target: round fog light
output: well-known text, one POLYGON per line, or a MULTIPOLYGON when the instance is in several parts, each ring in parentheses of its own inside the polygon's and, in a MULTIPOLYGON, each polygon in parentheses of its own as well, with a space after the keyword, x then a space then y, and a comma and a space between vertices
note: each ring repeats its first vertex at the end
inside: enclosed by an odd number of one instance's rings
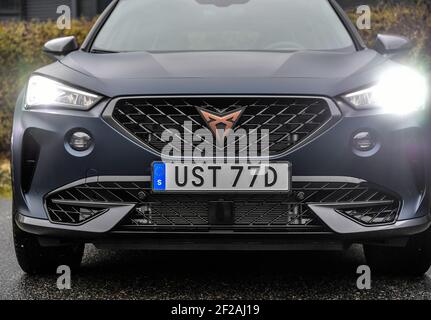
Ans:
POLYGON ((69 146, 70 144, 71 148, 77 151, 85 151, 89 149, 91 147, 92 143, 92 139, 90 135, 84 132, 76 132, 71 135, 69 142, 69 146))
POLYGON ((361 151, 369 151, 373 149, 376 145, 376 141, 371 133, 367 131, 363 131, 358 133, 354 135, 353 140, 353 145, 356 150, 361 151))

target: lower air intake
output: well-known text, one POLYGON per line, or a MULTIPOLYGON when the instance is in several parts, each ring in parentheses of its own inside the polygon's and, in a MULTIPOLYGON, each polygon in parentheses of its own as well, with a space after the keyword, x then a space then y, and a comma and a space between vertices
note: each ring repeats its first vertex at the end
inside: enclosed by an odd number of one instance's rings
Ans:
POLYGON ((48 213, 51 221, 55 223, 72 224, 81 224, 91 219, 104 213, 109 209, 105 208, 95 208, 76 205, 71 205, 56 203, 51 202, 48 208, 48 213))
POLYGON ((79 224, 104 213, 113 206, 130 205, 134 206, 130 213, 115 227, 116 231, 205 231, 217 229, 240 231, 315 232, 329 231, 327 227, 310 208, 310 205, 321 204, 335 208, 334 214, 342 214, 359 223, 370 226, 395 223, 399 213, 400 203, 398 197, 375 186, 367 183, 337 182, 321 182, 293 181, 292 192, 288 194, 260 194, 254 193, 238 194, 175 194, 151 193, 149 182, 137 181, 105 181, 102 182, 78 183, 74 186, 48 195, 46 199, 46 206, 50 220, 55 223, 79 224), (211 219, 210 209, 213 202, 229 203, 233 213, 221 223, 213 223, 218 219, 211 219))

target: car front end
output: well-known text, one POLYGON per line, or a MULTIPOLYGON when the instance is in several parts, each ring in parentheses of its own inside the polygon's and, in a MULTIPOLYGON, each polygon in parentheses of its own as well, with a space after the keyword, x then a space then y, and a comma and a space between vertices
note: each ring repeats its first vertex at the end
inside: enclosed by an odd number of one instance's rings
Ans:
MULTIPOLYGON (((351 50, 331 51, 225 51, 115 52, 111 50, 94 50, 94 39, 58 61, 35 72, 17 102, 12 140, 14 207, 14 220, 20 230, 36 237, 41 245, 62 246, 79 243, 93 243, 98 247, 170 250, 329 250, 346 248, 354 243, 376 246, 405 247, 410 239, 427 231, 431 223, 429 210, 428 135, 429 111, 426 107, 426 89, 424 80, 415 72, 355 42, 351 50), (170 181, 163 180, 163 189, 157 187, 157 165, 162 165, 164 178, 170 161, 185 170, 198 166, 184 155, 163 154, 168 143, 162 134, 176 130, 181 146, 192 158, 199 145, 185 136, 204 129, 217 139, 219 132, 210 125, 215 121, 246 132, 268 132, 265 151, 243 162, 243 168, 250 167, 250 162, 273 167, 287 177, 284 186, 276 189, 247 185, 242 188, 211 186, 204 187, 203 175, 187 188, 169 188, 170 181)), ((202 157, 201 171, 210 162, 225 161, 227 156, 202 157)), ((94 29, 100 29, 115 9, 114 2, 94 29)), ((232 159, 226 162, 232 169, 242 162, 235 148, 232 159)), ((230 181, 227 173, 219 179, 230 181)))

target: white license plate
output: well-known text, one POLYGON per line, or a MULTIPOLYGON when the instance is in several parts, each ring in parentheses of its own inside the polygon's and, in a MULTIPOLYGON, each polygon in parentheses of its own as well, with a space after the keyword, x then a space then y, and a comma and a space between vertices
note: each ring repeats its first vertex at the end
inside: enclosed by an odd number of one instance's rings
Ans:
POLYGON ((259 164, 258 165, 246 164, 187 164, 154 162, 152 170, 152 181, 153 191, 179 191, 192 192, 215 191, 232 191, 265 192, 269 191, 276 192, 286 192, 290 191, 291 181, 291 167, 290 163, 259 164))

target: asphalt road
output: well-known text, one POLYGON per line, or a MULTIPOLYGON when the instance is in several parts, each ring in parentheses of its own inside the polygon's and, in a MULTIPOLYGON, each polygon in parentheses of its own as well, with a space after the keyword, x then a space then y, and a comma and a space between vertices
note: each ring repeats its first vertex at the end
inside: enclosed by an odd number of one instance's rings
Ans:
POLYGON ((16 262, 13 250, 10 216, 10 201, 0 200, 0 299, 431 299, 431 270, 427 276, 419 278, 372 277, 372 289, 361 291, 356 288, 356 267, 364 263, 363 251, 359 245, 344 253, 277 253, 265 254, 243 253, 162 253, 149 255, 139 251, 98 251, 92 245, 87 245, 82 269, 79 274, 72 274, 72 290, 58 290, 56 286, 57 276, 30 277, 22 272, 16 262))

